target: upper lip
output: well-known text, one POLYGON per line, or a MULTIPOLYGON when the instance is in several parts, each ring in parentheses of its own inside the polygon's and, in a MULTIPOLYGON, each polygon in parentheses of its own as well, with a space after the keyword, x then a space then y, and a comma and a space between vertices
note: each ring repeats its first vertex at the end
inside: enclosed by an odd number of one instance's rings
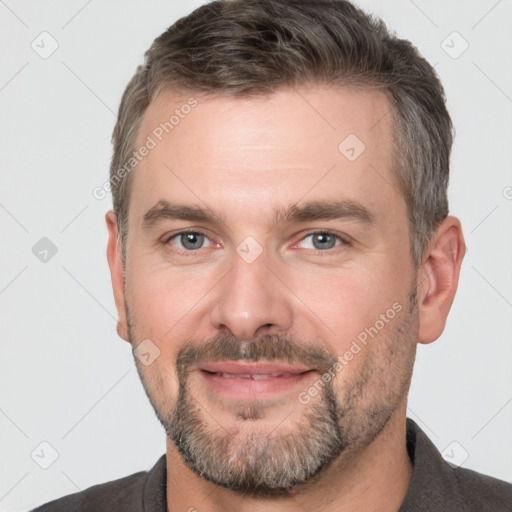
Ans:
POLYGON ((295 374, 303 373, 311 370, 311 368, 289 364, 275 363, 262 363, 258 362, 252 363, 246 363, 234 361, 219 361, 217 362, 203 363, 199 365, 199 369, 210 372, 219 373, 225 373, 237 375, 244 375, 295 374))

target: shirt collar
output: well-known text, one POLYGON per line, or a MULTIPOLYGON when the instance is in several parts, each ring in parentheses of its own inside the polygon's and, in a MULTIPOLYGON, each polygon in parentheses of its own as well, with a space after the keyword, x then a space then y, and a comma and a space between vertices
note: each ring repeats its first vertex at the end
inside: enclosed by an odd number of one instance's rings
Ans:
POLYGON ((166 497, 167 491, 166 454, 163 454, 147 475, 143 493, 143 512, 167 512, 167 501, 166 497))
POLYGON ((405 498, 398 512, 423 512, 427 510, 464 510, 457 481, 452 468, 442 457, 435 445, 412 419, 407 418, 407 449, 414 467, 411 482, 405 498))

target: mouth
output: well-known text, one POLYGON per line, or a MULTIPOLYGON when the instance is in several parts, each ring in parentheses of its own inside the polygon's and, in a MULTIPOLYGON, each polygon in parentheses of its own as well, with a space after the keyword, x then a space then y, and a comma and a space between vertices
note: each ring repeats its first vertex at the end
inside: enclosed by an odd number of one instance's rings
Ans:
POLYGON ((232 374, 224 372, 220 373, 218 372, 207 372, 212 374, 221 376, 225 378, 235 378, 248 379, 259 380, 280 377, 289 377, 296 374, 290 373, 283 373, 261 374, 232 374))
POLYGON ((201 364, 198 369, 200 374, 207 384, 210 392, 226 394, 239 397, 263 398, 290 390, 305 382, 315 371, 310 368, 287 364, 267 363, 246 363, 235 361, 221 361, 201 364))

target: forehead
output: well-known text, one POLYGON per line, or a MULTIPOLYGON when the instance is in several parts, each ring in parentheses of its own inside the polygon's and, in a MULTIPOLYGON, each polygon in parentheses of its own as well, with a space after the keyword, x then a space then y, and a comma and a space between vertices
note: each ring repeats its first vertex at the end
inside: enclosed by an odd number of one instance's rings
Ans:
POLYGON ((253 220, 266 208, 273 211, 305 199, 359 199, 376 212, 386 205, 387 209, 403 206, 392 168, 392 124, 391 105, 386 95, 380 91, 317 86, 299 89, 284 89, 266 96, 244 97, 187 95, 164 91, 147 109, 138 132, 137 147, 152 147, 139 162, 133 176, 130 211, 139 218, 150 208, 163 199, 198 205, 207 205, 216 211, 232 209, 232 213, 250 209, 256 214, 253 220))

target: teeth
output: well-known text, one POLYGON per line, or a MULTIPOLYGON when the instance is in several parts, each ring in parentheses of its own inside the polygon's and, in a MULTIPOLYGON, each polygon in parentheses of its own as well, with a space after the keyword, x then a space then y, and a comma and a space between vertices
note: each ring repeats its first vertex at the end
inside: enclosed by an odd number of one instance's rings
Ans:
POLYGON ((290 373, 286 373, 282 374, 283 373, 263 374, 236 374, 224 373, 220 373, 221 376, 227 378, 237 378, 250 379, 257 380, 266 379, 283 376, 283 377, 290 376, 290 373))

